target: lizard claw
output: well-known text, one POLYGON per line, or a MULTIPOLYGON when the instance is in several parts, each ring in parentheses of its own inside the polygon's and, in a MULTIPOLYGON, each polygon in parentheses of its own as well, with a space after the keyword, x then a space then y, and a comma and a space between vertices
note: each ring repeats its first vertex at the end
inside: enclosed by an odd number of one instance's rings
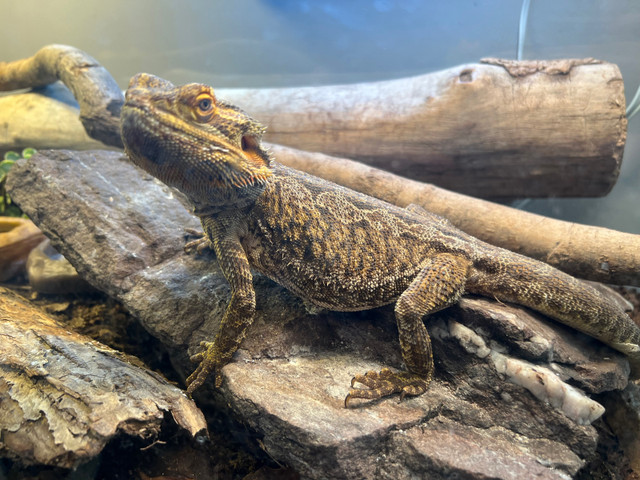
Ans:
POLYGON ((185 231, 188 236, 198 237, 186 243, 183 248, 184 248, 185 253, 190 254, 194 252, 194 250, 197 254, 201 254, 207 249, 212 249, 211 243, 208 237, 201 231, 194 229, 189 228, 185 228, 185 231))
POLYGON ((186 379, 187 391, 188 395, 192 395, 194 391, 202 385, 206 379, 206 375, 202 375, 203 371, 202 364, 201 362, 200 364, 192 374, 186 379))
POLYGON ((184 230, 187 235, 192 236, 199 238, 204 236, 204 232, 201 230, 188 227, 184 228, 184 230))
POLYGON ((192 363, 201 363, 204 359, 206 354, 209 349, 213 349, 213 342, 207 341, 203 341, 199 343, 200 351, 190 356, 189 359, 192 363))
POLYGON ((363 375, 357 375, 352 378, 351 383, 351 388, 345 399, 345 408, 349 407, 349 401, 354 398, 373 400, 379 399, 396 393, 400 393, 400 401, 407 395, 412 396, 420 395, 426 391, 430 380, 409 372, 392 372, 389 368, 384 368, 380 372, 370 371, 363 375), (356 383, 362 384, 365 388, 353 388, 356 383))
POLYGON ((190 357, 190 361, 199 362, 199 364, 193 373, 186 379, 187 393, 191 395, 198 388, 203 385, 209 375, 215 371, 215 384, 216 388, 220 387, 222 383, 221 369, 223 365, 219 361, 218 356, 214 347, 214 342, 205 342, 199 344, 205 349, 190 357))

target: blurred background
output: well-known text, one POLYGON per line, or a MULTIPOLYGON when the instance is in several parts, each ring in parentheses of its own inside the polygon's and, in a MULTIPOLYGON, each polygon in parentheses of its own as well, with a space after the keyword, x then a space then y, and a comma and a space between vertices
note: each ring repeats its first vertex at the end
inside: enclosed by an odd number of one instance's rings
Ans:
MULTIPOLYGON (((3 27, 0 31, 0 61, 10 61, 33 55, 42 46, 52 43, 69 44, 88 52, 105 66, 124 90, 131 75, 145 70, 177 83, 204 82, 217 87, 272 87, 318 85, 383 80, 432 72, 491 56, 515 59, 522 3, 514 0, 459 0, 448 2, 373 0, 334 0, 302 1, 284 0, 188 1, 151 0, 95 2, 79 0, 59 0, 55 2, 0 0, 3 27)), ((531 0, 521 58, 540 59, 593 57, 618 64, 623 74, 628 104, 640 85, 640 2, 631 0, 531 0)), ((513 202, 519 208, 572 221, 603 226, 640 234, 640 114, 630 119, 622 169, 618 183, 607 197, 595 199, 540 199, 513 202)))

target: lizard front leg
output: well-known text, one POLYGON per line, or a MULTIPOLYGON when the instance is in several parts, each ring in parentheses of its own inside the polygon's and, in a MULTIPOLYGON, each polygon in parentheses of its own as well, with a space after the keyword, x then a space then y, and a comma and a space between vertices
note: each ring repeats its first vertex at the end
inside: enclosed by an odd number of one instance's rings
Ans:
POLYGON ((385 368, 380 372, 370 371, 363 375, 357 375, 352 379, 351 388, 345 399, 345 407, 352 398, 377 399, 399 392, 401 400, 406 395, 415 396, 425 392, 432 378, 434 367, 430 339, 423 322, 424 317, 456 303, 463 294, 471 261, 462 256, 442 253, 431 257, 409 286, 400 296, 394 308, 398 327, 400 343, 403 359, 408 371, 394 372, 385 368), (356 382, 367 388, 353 388, 356 382))
POLYGON ((216 222, 210 219, 203 219, 203 226, 212 244, 221 269, 231 288, 231 299, 227 307, 218 332, 213 342, 202 342, 205 350, 193 356, 191 360, 200 362, 197 368, 186 381, 187 390, 190 394, 203 384, 209 375, 215 371, 215 386, 219 387, 222 382, 221 368, 231 361, 233 355, 240 345, 255 316, 255 293, 252 276, 247 257, 245 252, 234 229, 216 222))

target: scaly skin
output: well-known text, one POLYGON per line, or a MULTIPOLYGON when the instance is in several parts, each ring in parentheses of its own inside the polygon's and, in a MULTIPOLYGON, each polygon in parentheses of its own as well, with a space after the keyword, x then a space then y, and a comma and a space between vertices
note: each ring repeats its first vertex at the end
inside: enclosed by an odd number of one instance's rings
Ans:
POLYGON ((216 99, 210 86, 193 84, 177 87, 157 77, 141 73, 131 80, 122 112, 122 136, 129 159, 165 183, 182 191, 191 201, 232 290, 231 299, 217 335, 195 359, 201 363, 187 381, 189 393, 201 386, 210 373, 215 373, 215 386, 222 384, 221 368, 231 361, 255 315, 255 297, 251 269, 262 273, 310 302, 333 310, 348 311, 370 309, 394 302, 402 354, 407 370, 395 373, 387 369, 355 376, 344 405, 354 398, 375 399, 399 392, 401 396, 422 394, 427 388, 434 370, 430 339, 423 322, 425 316, 456 303, 465 292, 525 305, 588 334, 629 355, 635 367, 640 357, 640 330, 620 307, 607 301, 596 289, 547 265, 484 243, 456 229, 446 220, 417 207, 403 209, 275 163, 260 143, 264 128, 238 108, 216 99))

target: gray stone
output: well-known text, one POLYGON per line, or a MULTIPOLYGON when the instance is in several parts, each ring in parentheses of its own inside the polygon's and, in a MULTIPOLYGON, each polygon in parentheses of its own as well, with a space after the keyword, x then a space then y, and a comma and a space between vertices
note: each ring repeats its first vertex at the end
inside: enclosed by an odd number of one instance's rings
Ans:
POLYGON ((73 266, 60 254, 52 247, 49 240, 45 239, 29 253, 26 265, 27 273, 31 287, 37 292, 54 294, 69 293, 75 292, 78 293, 92 291, 92 287, 81 277, 78 274, 73 266))
MULTIPOLYGON (((215 402, 219 408, 228 408, 255 432, 271 456, 309 478, 451 478, 520 478, 528 472, 541 478, 567 478, 575 474, 595 451, 598 433, 588 423, 601 414, 601 407, 580 391, 603 392, 625 386, 629 367, 622 356, 595 341, 520 308, 498 304, 487 299, 465 298, 459 305, 426 320, 434 340, 437 375, 427 394, 399 402, 395 397, 374 402, 357 402, 346 410, 343 403, 352 375, 386 366, 403 367, 391 307, 351 314, 312 310, 286 290, 260 275, 255 276, 258 315, 233 362, 223 369, 224 383, 217 393, 209 383, 195 394, 198 402, 215 402)), ((181 203, 179 195, 131 165, 122 155, 114 152, 44 151, 14 166, 8 185, 11 196, 91 284, 117 298, 172 350, 174 364, 186 376, 194 367, 187 361, 187 351, 193 353, 201 340, 213 338, 229 299, 229 288, 210 251, 199 257, 183 254, 184 227, 198 228, 198 222, 181 203)))

